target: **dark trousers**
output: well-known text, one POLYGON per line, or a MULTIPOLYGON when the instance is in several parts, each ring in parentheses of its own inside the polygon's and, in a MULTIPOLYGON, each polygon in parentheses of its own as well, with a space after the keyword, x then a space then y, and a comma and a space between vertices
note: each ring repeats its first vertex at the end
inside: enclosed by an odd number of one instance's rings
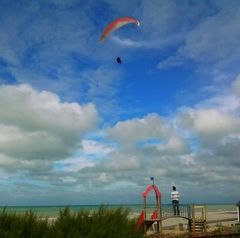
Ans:
POLYGON ((180 215, 179 210, 179 201, 177 200, 172 200, 173 209, 174 213, 174 215, 180 215))

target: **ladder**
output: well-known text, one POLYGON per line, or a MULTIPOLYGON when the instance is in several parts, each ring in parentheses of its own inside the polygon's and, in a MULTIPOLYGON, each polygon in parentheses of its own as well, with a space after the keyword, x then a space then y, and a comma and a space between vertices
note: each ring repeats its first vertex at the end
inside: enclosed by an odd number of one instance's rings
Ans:
POLYGON ((206 231, 206 205, 192 205, 192 219, 190 221, 190 228, 192 233, 205 233, 206 231))

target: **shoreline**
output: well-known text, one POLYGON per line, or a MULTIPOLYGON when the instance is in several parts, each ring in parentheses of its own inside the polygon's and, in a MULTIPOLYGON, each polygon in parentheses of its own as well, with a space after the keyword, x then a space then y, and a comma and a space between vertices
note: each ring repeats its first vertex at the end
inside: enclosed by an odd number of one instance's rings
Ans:
MULTIPOLYGON (((208 212, 207 215, 207 220, 206 222, 209 227, 215 226, 221 224, 219 223, 223 223, 223 225, 230 225, 233 223, 237 223, 237 212, 235 211, 227 211, 221 212, 218 211, 214 212, 208 212)), ((172 217, 174 218, 167 219, 162 221, 163 225, 163 228, 170 228, 178 226, 180 224, 187 225, 187 220, 183 218, 179 217, 172 217)), ((58 216, 49 216, 42 217, 41 215, 40 219, 46 219, 51 223, 57 220, 58 216)), ((134 212, 129 214, 129 218, 132 219, 136 219, 139 217, 140 213, 139 213, 134 212)))
MULTIPOLYGON (((230 204, 221 205, 217 204, 212 205, 207 205, 207 226, 212 227, 219 226, 220 223, 224 225, 229 225, 233 224, 237 222, 237 212, 234 205, 230 204)), ((7 211, 10 211, 10 213, 23 214, 27 211, 32 210, 41 220, 47 219, 49 223, 53 223, 57 219, 59 215, 59 211, 65 207, 63 206, 60 207, 56 206, 42 206, 38 210, 39 206, 29 207, 25 206, 25 207, 10 207, 5 207, 7 211), (35 208, 37 209, 30 209, 35 208), (52 208, 54 209, 47 209, 52 208)), ((167 229, 167 228, 171 229, 174 227, 178 227, 180 223, 185 227, 187 226, 188 220, 180 217, 173 217, 162 221, 163 229, 167 229)), ((129 217, 131 220, 132 218, 137 219, 142 211, 142 206, 138 204, 134 205, 130 204, 128 205, 106 205, 106 207, 113 208, 118 207, 122 207, 128 209, 130 208, 129 217)), ((89 206, 85 205, 81 206, 74 205, 76 206, 64 206, 69 208, 71 212, 75 213, 82 209, 90 210, 94 211, 95 209, 99 208, 99 205, 93 205, 89 206)))

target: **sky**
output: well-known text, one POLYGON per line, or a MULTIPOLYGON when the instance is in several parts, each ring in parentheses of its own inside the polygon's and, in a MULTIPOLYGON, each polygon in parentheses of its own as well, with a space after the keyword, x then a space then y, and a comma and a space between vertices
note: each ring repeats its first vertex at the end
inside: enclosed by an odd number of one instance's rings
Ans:
POLYGON ((182 203, 228 203, 235 204, 240 198, 240 40, 240 2, 236 0, 120 0, 0 0, 0 195, 0 205, 45 205, 120 204, 143 203, 141 194, 151 182, 150 176, 155 177, 155 183, 162 192, 162 203, 170 203, 170 193, 174 184, 179 191, 182 203), (99 42, 100 35, 108 23, 122 16, 130 16, 140 20, 141 26, 130 24, 112 32, 103 44, 99 42), (117 64, 115 59, 120 56, 123 64, 117 64))

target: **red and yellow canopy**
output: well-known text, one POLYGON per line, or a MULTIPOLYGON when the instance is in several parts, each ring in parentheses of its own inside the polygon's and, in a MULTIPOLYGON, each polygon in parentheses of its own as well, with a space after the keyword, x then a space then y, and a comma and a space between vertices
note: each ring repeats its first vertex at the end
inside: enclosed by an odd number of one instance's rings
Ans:
POLYGON ((131 17, 121 17, 123 18, 119 18, 108 24, 104 30, 103 31, 100 38, 100 42, 102 43, 107 38, 110 33, 123 26, 128 24, 133 23, 137 25, 138 26, 140 26, 140 22, 136 19, 131 17))

